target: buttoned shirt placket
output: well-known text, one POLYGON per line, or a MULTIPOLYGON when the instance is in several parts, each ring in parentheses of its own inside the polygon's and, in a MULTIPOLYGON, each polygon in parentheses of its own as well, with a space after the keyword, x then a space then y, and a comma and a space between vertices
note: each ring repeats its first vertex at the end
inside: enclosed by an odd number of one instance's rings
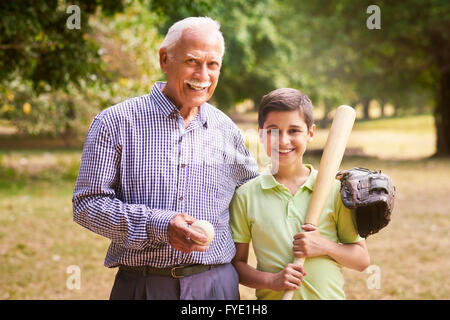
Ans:
MULTIPOLYGON (((172 113, 173 118, 177 121, 179 135, 178 142, 178 151, 177 164, 178 168, 177 183, 176 212, 187 213, 186 203, 187 204, 186 194, 188 178, 188 167, 192 162, 196 161, 193 146, 191 142, 194 131, 202 129, 202 125, 199 119, 201 118, 200 113, 190 122, 187 128, 185 126, 184 120, 176 109, 172 113)), ((181 264, 186 254, 178 250, 174 250, 173 260, 177 262, 177 264, 181 264)))

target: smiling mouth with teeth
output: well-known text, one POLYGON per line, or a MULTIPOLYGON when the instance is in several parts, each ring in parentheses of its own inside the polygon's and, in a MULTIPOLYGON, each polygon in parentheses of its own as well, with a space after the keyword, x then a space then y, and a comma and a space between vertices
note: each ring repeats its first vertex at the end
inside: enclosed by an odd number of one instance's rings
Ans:
POLYGON ((197 91, 201 91, 206 89, 212 84, 208 83, 194 83, 187 81, 185 81, 185 82, 190 89, 197 91))
POLYGON ((284 150, 275 150, 279 153, 284 154, 291 153, 289 152, 296 150, 294 149, 288 149, 284 150))

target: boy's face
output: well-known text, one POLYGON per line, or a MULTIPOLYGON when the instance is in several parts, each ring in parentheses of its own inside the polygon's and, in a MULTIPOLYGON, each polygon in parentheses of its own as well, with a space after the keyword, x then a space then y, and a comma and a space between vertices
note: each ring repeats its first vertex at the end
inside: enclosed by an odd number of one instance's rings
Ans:
POLYGON ((294 165, 296 166, 302 164, 302 159, 308 143, 312 141, 315 133, 315 127, 314 123, 309 129, 299 111, 272 111, 267 114, 263 129, 259 130, 261 141, 264 145, 267 154, 280 168, 286 166, 294 165))

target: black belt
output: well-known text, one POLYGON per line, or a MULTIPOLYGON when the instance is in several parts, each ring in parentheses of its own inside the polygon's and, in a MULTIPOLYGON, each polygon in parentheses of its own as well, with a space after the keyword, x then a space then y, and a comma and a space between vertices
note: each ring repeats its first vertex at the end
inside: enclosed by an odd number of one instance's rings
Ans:
POLYGON ((169 268, 157 268, 146 266, 130 266, 120 265, 119 269, 141 273, 144 275, 157 275, 170 276, 173 278, 181 278, 199 273, 210 270, 219 265, 196 265, 176 266, 169 268))

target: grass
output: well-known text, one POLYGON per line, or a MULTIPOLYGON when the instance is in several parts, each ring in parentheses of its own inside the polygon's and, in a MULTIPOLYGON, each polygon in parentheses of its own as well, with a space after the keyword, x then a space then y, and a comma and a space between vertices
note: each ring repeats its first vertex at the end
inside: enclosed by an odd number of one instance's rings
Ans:
POLYGON ((110 283, 115 271, 102 268, 104 256, 108 246, 108 240, 92 233, 75 224, 72 219, 72 193, 79 167, 80 150, 61 150, 57 152, 46 150, 21 150, 0 153, 3 166, 0 171, 0 299, 107 299, 109 292, 98 285, 98 281, 103 284, 110 283), (74 265, 81 269, 81 290, 69 290, 66 284, 71 274, 67 273, 67 268, 74 265))
MULTIPOLYGON (((116 270, 105 268, 103 262, 109 241, 73 223, 71 197, 79 166, 81 150, 18 150, 0 151, 0 299, 108 299, 116 270), (67 273, 67 268, 72 265, 79 266, 81 273, 81 289, 70 290, 66 284, 71 275, 67 273)), ((434 136, 427 116, 400 118, 395 126, 390 122, 356 124, 354 133, 360 134, 360 139, 375 149, 371 135, 377 131, 380 139, 385 139, 389 128, 396 127, 409 134, 396 136, 401 144, 410 147, 412 160, 406 160, 398 155, 390 156, 396 150, 388 146, 377 148, 376 157, 345 157, 341 168, 360 166, 381 170, 391 176, 397 189, 397 196, 391 223, 379 233, 367 239, 372 264, 381 269, 381 289, 369 289, 366 284, 372 274, 344 269, 345 287, 348 299, 450 299, 450 289, 447 282, 450 277, 449 243, 448 232, 450 225, 450 204, 446 197, 450 190, 450 161, 442 159, 420 159, 424 148, 433 149, 432 139, 427 139, 424 145, 417 144, 415 140, 419 134, 434 136), (412 123, 423 124, 411 127, 412 123)), ((241 286, 241 299, 254 299, 254 290, 241 286)), ((316 156, 307 155, 305 161, 318 167, 320 159, 316 156)), ((252 255, 249 260, 254 264, 255 260, 252 255)))
POLYGON ((0 286, 1 290, 0 297, 12 299, 98 299, 107 298, 107 290, 97 285, 110 282, 113 271, 103 270, 102 261, 108 245, 108 241, 76 225, 72 220, 71 197, 74 182, 63 178, 30 182, 24 187, 17 187, 14 192, 4 189, 0 190, 0 286), (66 272, 70 265, 77 265, 81 268, 82 290, 69 290, 66 286, 66 282, 69 276, 66 272))

